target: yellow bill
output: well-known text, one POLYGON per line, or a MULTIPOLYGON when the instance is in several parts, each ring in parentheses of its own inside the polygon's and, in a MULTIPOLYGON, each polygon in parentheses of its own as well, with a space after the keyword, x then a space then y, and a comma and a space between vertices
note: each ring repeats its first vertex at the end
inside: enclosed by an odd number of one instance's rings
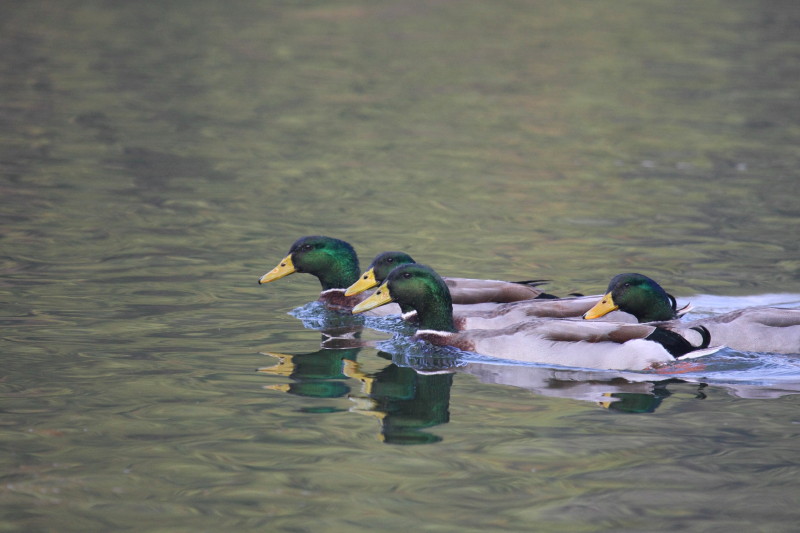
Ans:
POLYGON ((386 284, 385 283, 377 289, 375 293, 357 305, 352 310, 353 314, 361 313, 381 306, 392 302, 393 300, 386 284))
POLYGON ((289 392, 291 387, 289 384, 274 384, 272 385, 268 385, 264 386, 265 389, 274 390, 282 392, 289 392))
MULTIPOLYGON (((610 401, 605 401, 597 402, 599 406, 600 406, 606 409, 610 409, 611 405, 618 400, 608 400, 610 401)), ((602 393, 602 396, 613 398, 612 393, 604 392, 606 393, 602 393)))
POLYGON ((583 319, 593 319, 598 318, 618 309, 619 307, 613 300, 611 293, 609 291, 602 299, 583 315, 583 319))
POLYGON ((371 394, 375 378, 361 369, 361 367, 358 362, 346 359, 343 362, 343 369, 342 373, 346 376, 351 378, 360 380, 363 384, 363 391, 367 394, 371 394))
POLYGON ((274 269, 262 276, 259 280, 259 284, 267 283, 279 279, 296 272, 296 269, 293 264, 290 254, 279 263, 274 269))
POLYGON ((372 288, 378 285, 376 278, 375 280, 374 268, 370 268, 354 283, 345 291, 345 296, 351 296, 372 288))
POLYGON ((258 368, 257 371, 282 376, 290 376, 294 373, 296 366, 293 361, 293 355, 274 352, 262 352, 263 354, 278 358, 278 363, 273 366, 258 368))

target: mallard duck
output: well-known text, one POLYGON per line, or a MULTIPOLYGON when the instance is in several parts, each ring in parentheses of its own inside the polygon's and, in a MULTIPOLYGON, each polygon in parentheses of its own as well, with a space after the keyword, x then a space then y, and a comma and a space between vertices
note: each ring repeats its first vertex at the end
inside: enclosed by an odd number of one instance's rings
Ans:
MULTIPOLYGON (((709 331, 713 344, 726 346, 735 350, 757 352, 767 352, 787 354, 800 354, 800 309, 789 309, 770 307, 751 307, 719 315, 681 323, 682 327, 704 327, 709 331)), ((594 319, 618 309, 634 315, 640 322, 657 322, 673 324, 676 318, 675 301, 658 283, 646 276, 634 273, 616 275, 610 282, 606 295, 584 315, 584 319, 594 319)))
POLYGON ((502 329, 457 331, 453 320, 452 303, 447 286, 440 276, 428 267, 418 264, 407 264, 393 270, 373 295, 354 307, 353 313, 360 313, 394 301, 412 306, 417 311, 419 324, 415 337, 435 345, 449 345, 463 350, 503 359, 520 361, 592 368, 619 369, 644 369, 671 362, 696 350, 707 347, 710 339, 704 328, 667 329, 650 325, 558 319, 530 320, 502 329))
MULTIPOLYGON (((489 310, 464 308, 454 308, 454 321, 458 330, 477 329, 493 329, 505 327, 534 318, 579 318, 592 308, 602 299, 603 295, 549 299, 537 299, 514 302, 495 306, 489 310)), ((604 321, 627 322, 638 322, 637 318, 633 315, 621 310, 611 312, 604 317, 604 321)), ((676 301, 671 295, 664 293, 666 298, 670 301, 669 312, 678 317, 684 315, 691 309, 691 305, 687 305, 681 308, 677 308, 676 301)))
POLYGON ((589 310, 584 315, 585 319, 598 318, 608 313, 619 309, 632 315, 640 322, 668 321, 678 318, 678 313, 676 299, 665 291, 660 285, 650 278, 641 274, 634 273, 618 274, 610 282, 605 295, 589 310))
MULTIPOLYGON (((458 330, 477 329, 494 329, 508 326, 534 318, 580 318, 603 298, 603 295, 588 296, 552 299, 538 299, 501 304, 487 310, 473 310, 463 306, 457 310, 454 305, 454 322, 458 330)), ((621 322, 638 322, 637 317, 621 310, 614 310, 603 317, 604 321, 621 322)), ((672 309, 679 318, 691 310, 692 306, 688 305, 678 309, 674 303, 672 309)))
MULTIPOLYGON (((365 299, 366 295, 345 295, 345 289, 358 280, 360 271, 357 254, 350 244, 342 240, 324 236, 307 236, 299 239, 293 243, 287 256, 273 269, 259 278, 259 284, 269 283, 294 273, 308 273, 314 275, 320 282, 322 289, 318 300, 331 309, 349 311, 355 305, 365 299)), ((382 314, 395 314, 400 312, 398 307, 385 310, 382 314)))
MULTIPOLYGON (((579 317, 595 304, 600 296, 577 298, 557 298, 536 287, 547 280, 532 280, 516 282, 462 278, 452 278, 442 277, 448 287, 453 303, 454 320, 458 330, 483 328, 490 329, 501 328, 532 317, 579 317)), ((382 283, 393 269, 404 264, 416 263, 408 253, 393 251, 381 253, 374 258, 367 271, 360 276, 359 280, 347 289, 345 295, 354 295, 377 286, 382 283)), ((416 321, 416 311, 410 306, 400 304, 403 318, 410 323, 416 321)), ((614 314, 613 318, 617 320, 625 320, 622 312, 614 314)))
MULTIPOLYGON (((519 282, 442 277, 451 294, 455 326, 460 331, 468 329, 496 329, 506 327, 531 318, 578 318, 595 305, 602 295, 560 298, 545 293, 535 286, 545 280, 534 280, 519 282), (477 302, 492 305, 476 305, 477 302)), ((348 288, 344 295, 354 295, 377 286, 382 283, 393 269, 401 265, 415 263, 414 259, 406 252, 382 252, 376 256, 366 271, 360 276, 359 280, 348 288)), ((618 311, 609 318, 613 321, 636 322, 635 317, 618 311)), ((405 319, 413 321, 416 313, 411 306, 399 304, 405 319)))
MULTIPOLYGON (((547 280, 533 280, 513 282, 494 280, 443 277, 449 289, 453 303, 467 305, 483 303, 504 303, 535 299, 556 298, 536 287, 547 280)), ((354 295, 375 287, 382 283, 393 269, 404 264, 416 263, 414 259, 407 253, 394 251, 388 251, 377 255, 368 268, 346 291, 346 295, 354 295)))
MULTIPOLYGON (((259 279, 259 284, 271 282, 294 273, 308 273, 317 277, 322 287, 318 301, 322 302, 326 307, 337 310, 349 311, 352 307, 367 297, 363 292, 367 287, 354 291, 345 289, 358 284, 361 280, 358 258, 354 248, 346 241, 324 236, 308 236, 298 239, 291 247, 289 253, 278 265, 259 279)), ((494 302, 505 302, 530 298, 543 297, 544 292, 534 286, 542 281, 512 282, 458 278, 451 278, 448 282, 458 301, 475 311, 494 309, 494 302)), ((403 312, 396 305, 377 311, 379 315, 399 314, 403 312)), ((398 262, 402 260, 414 261, 406 254, 398 253, 405 257, 395 256, 398 262)), ((392 261, 381 261, 381 264, 391 265, 392 261)))

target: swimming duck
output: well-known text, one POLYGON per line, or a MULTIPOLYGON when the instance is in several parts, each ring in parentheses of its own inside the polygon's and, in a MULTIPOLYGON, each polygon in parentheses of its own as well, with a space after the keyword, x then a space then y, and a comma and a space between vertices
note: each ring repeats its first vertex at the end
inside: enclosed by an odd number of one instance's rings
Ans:
MULTIPOLYGON (((442 277, 449 289, 454 306, 453 310, 455 327, 460 331, 468 329, 496 329, 506 327, 531 318, 579 318, 596 304, 602 295, 561 298, 557 298, 544 292, 535 286, 545 280, 535 280, 520 282, 514 282, 442 277), (468 301, 472 302, 479 301, 484 303, 499 302, 495 305, 459 305, 468 301)), ((403 252, 383 252, 375 257, 366 271, 360 276, 359 280, 348 288, 344 295, 354 295, 377 286, 384 281, 390 272, 398 266, 415 262, 411 256, 403 252)), ((636 322, 635 317, 620 311, 611 314, 607 320, 623 322, 636 322)), ((408 305, 400 304, 403 315, 407 320, 414 320, 416 312, 408 305)))
MULTIPOLYGON (((473 329, 494 329, 511 325, 534 318, 580 318, 602 299, 604 295, 574 297, 551 299, 538 299, 500 304, 488 310, 478 309, 460 308, 457 312, 454 305, 454 319, 456 327, 460 330, 473 329)), ((610 312, 602 317, 604 321, 621 322, 639 322, 634 315, 618 309, 610 312)), ((682 316, 692 309, 691 303, 678 309, 673 297, 666 295, 672 302, 671 310, 678 317, 682 316)))
MULTIPOLYGON (((363 292, 367 287, 361 288, 357 291, 345 290, 361 281, 358 257, 353 247, 345 241, 325 236, 307 236, 299 239, 293 243, 287 256, 274 268, 259 279, 259 284, 271 282, 294 273, 308 273, 317 277, 322 287, 322 291, 318 300, 331 309, 348 311, 355 305, 367 297, 363 292)), ((512 282, 458 278, 450 278, 448 282, 457 301, 463 304, 469 304, 474 311, 494 308, 493 302, 505 302, 540 297, 545 293, 534 286, 542 281, 512 282)), ((402 313, 396 305, 386 309, 382 309, 376 314, 385 315, 402 313)), ((394 256, 396 261, 414 261, 406 254, 394 256)), ((390 266, 392 261, 381 261, 390 266)))
MULTIPOLYGON (((703 327, 709 330, 714 345, 723 345, 736 350, 756 352, 767 352, 787 354, 800 354, 800 309, 789 309, 770 307, 752 307, 680 324, 684 327, 703 327)), ((649 277, 634 272, 615 276, 608 285, 607 293, 594 307, 585 313, 584 319, 594 319, 618 309, 634 315, 640 322, 661 322, 672 323, 677 318, 675 310, 675 299, 664 291, 660 285, 649 277)))
MULTIPOLYGON (((314 275, 319 280, 322 290, 318 300, 331 309, 347 311, 367 297, 363 295, 345 295, 345 289, 359 279, 360 270, 357 255, 352 246, 345 241, 325 236, 304 236, 293 243, 287 256, 273 269, 259 278, 259 284, 269 283, 294 273, 308 273, 314 275)), ((383 314, 398 313, 399 308, 387 309, 383 314)))
MULTIPOLYGON (((494 280, 443 277, 449 289, 453 304, 504 303, 533 299, 556 298, 536 287, 547 280, 533 280, 513 282, 494 280)), ((401 265, 415 263, 414 259, 407 253, 395 251, 388 251, 377 255, 368 268, 346 291, 346 295, 354 295, 377 286, 382 283, 393 269, 401 265)))
POLYGON ((589 322, 578 320, 533 319, 501 329, 490 330, 482 329, 458 332, 453 321, 452 302, 446 283, 431 268, 419 264, 407 264, 395 269, 372 295, 354 308, 352 313, 360 313, 394 301, 412 306, 418 313, 419 328, 414 337, 436 345, 449 345, 463 350, 508 360, 594 368, 639 370, 662 365, 699 349, 707 347, 710 339, 704 328, 663 328, 652 325, 603 322, 589 322))

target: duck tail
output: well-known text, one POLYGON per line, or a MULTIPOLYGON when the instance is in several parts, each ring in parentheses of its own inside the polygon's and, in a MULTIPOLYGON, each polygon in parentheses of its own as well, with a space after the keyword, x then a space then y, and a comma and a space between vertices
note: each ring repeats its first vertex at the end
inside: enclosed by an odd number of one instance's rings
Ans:
POLYGON ((543 299, 559 299, 559 297, 558 296, 543 292, 534 298, 538 300, 543 299))
POLYGON ((696 349, 704 349, 709 347, 711 339, 710 333, 706 327, 702 326, 697 326, 695 327, 689 328, 697 331, 701 334, 702 340, 701 345, 697 346, 696 349))
POLYGON ((695 350, 703 349, 709 346, 711 338, 709 331, 703 326, 699 326, 690 328, 700 333, 702 340, 700 345, 696 346, 692 345, 687 339, 678 333, 661 327, 656 327, 652 333, 646 337, 646 339, 660 344, 676 359, 677 359, 695 350))
POLYGON ((529 280, 511 281, 511 283, 519 284, 528 286, 535 287, 549 283, 552 280, 543 279, 541 280, 529 280))

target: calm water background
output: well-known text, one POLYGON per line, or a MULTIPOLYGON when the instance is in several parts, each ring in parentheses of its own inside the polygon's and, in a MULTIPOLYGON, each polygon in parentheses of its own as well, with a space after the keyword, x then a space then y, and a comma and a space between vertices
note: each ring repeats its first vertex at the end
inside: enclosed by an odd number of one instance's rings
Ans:
MULTIPOLYGON (((6 0, 0 4, 0 289, 2 321, 0 376, 0 531, 409 531, 669 531, 795 531, 800 517, 798 357, 758 358, 764 379, 753 373, 754 355, 731 353, 722 379, 654 384, 612 377, 475 365, 457 374, 419 374, 373 347, 320 349, 321 334, 286 313, 317 297, 317 281, 300 274, 261 288, 255 283, 301 235, 323 233, 353 242, 365 265, 377 251, 402 248, 446 274, 498 278, 551 278, 550 291, 596 293, 619 271, 644 271, 683 298, 698 294, 738 298, 800 291, 800 181, 800 4, 794 1, 394 1, 130 2, 6 0), (750 368, 734 387, 738 363, 750 368)), ((387 338, 365 328, 362 341, 387 338)), ((797 306, 797 297, 766 298, 797 306)))

